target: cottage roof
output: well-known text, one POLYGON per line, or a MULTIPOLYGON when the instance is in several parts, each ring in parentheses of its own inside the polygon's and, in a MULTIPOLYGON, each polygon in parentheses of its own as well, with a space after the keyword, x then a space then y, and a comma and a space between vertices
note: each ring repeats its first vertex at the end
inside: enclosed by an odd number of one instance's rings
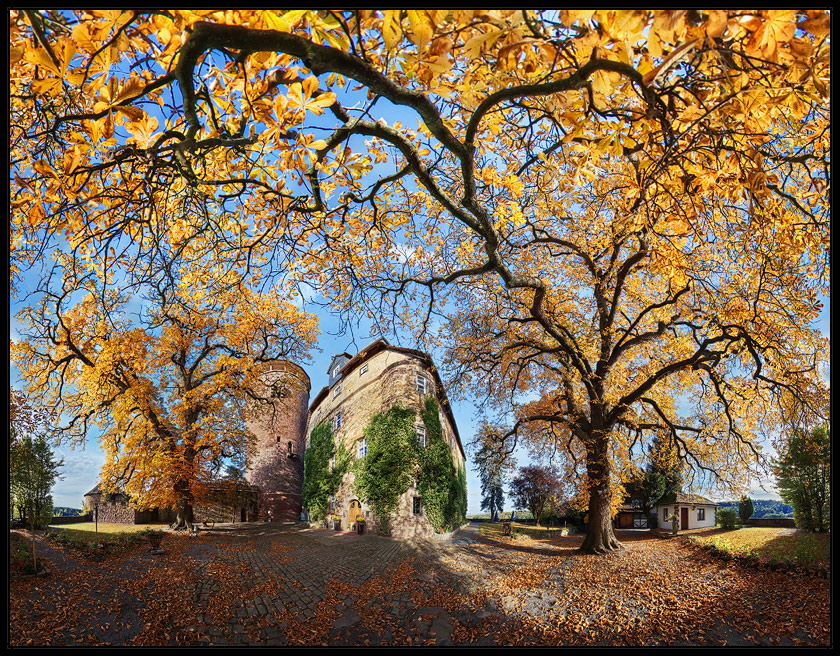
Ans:
POLYGON ((98 482, 97 485, 91 490, 84 495, 82 496, 89 496, 97 494, 101 494, 100 484, 98 482))
POLYGON ((717 506, 718 504, 698 494, 684 493, 673 493, 660 499, 657 505, 689 504, 700 505, 706 505, 717 506))
MULTIPOLYGON (((376 354, 384 350, 388 350, 417 358, 421 360, 432 375, 435 383, 441 408, 449 420, 453 428, 460 452, 466 457, 454 416, 438 372, 429 354, 419 350, 402 347, 393 346, 384 338, 379 338, 350 358, 341 369, 339 375, 346 376, 376 354)), ((309 408, 309 417, 321 403, 329 392, 330 387, 324 387, 313 400, 309 408)))

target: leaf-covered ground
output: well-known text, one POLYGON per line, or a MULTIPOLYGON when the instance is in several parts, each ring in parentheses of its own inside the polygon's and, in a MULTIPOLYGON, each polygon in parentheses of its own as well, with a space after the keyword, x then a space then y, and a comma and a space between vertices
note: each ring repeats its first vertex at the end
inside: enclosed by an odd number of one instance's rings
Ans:
POLYGON ((83 562, 45 544, 42 553, 52 558, 50 578, 13 581, 10 587, 10 640, 12 645, 452 645, 828 645, 830 639, 829 580, 820 576, 748 567, 744 563, 723 560, 681 538, 665 540, 642 533, 621 535, 626 551, 602 558, 577 554, 581 536, 515 541, 479 539, 476 531, 446 545, 408 545, 374 536, 340 536, 324 531, 265 530, 221 533, 195 538, 169 534, 164 540, 165 556, 153 556, 145 549, 98 563, 83 562))

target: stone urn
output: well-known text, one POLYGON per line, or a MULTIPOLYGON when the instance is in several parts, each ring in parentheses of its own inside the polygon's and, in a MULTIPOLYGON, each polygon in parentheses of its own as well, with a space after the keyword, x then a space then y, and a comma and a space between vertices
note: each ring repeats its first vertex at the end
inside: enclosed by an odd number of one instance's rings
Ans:
POLYGON ((165 553, 161 547, 161 543, 163 538, 163 532, 159 531, 154 531, 147 536, 151 546, 150 553, 157 555, 165 553))

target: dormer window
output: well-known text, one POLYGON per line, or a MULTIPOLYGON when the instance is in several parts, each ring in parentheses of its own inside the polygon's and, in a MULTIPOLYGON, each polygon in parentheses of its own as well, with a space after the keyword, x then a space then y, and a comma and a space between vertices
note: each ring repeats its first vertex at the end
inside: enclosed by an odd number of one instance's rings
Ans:
POLYGON ((333 370, 332 375, 333 378, 337 378, 341 369, 341 365, 337 365, 333 370))

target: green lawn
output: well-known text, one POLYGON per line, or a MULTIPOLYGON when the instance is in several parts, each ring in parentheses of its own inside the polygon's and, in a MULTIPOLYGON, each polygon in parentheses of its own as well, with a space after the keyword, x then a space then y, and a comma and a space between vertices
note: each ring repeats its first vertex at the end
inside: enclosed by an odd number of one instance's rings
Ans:
POLYGON ((826 534, 783 534, 785 529, 761 527, 750 527, 728 531, 707 537, 693 536, 689 538, 692 542, 709 549, 718 555, 729 558, 733 557, 744 558, 758 563, 795 565, 811 569, 830 570, 830 536, 826 534))

